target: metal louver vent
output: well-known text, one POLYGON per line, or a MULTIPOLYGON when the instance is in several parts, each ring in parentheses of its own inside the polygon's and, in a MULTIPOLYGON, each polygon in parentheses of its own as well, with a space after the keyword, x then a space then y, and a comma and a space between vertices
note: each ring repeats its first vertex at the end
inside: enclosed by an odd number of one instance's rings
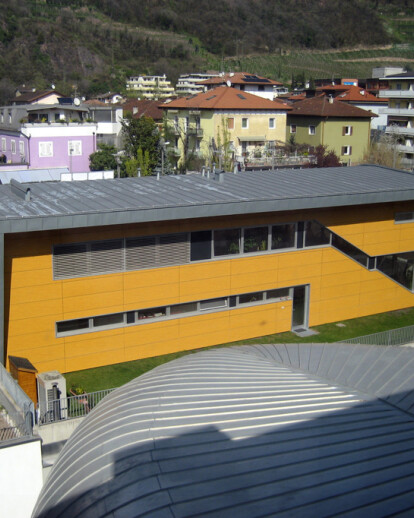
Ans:
POLYGON ((144 237, 142 238, 132 238, 126 239, 126 270, 129 271, 145 268, 156 267, 156 237, 144 237))
POLYGON ((163 266, 179 264, 185 264, 189 262, 189 242, 185 233, 173 234, 164 236, 160 236, 159 240, 158 261, 158 266, 163 266))
POLYGON ((84 276, 88 275, 87 246, 86 242, 81 244, 61 245, 55 246, 53 256, 53 273, 55 279, 61 279, 84 276))
POLYGON ((90 245, 90 256, 89 260, 90 272, 91 275, 110 272, 124 271, 124 262, 123 239, 118 239, 116 240, 111 240, 99 242, 92 242, 90 245))

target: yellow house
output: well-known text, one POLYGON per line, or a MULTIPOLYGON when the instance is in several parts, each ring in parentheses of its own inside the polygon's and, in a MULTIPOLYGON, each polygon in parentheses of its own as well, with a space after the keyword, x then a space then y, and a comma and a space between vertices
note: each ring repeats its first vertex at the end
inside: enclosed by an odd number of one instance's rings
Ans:
POLYGON ((235 161, 242 161, 244 157, 263 156, 274 143, 284 143, 286 139, 286 114, 291 109, 285 102, 266 99, 228 86, 220 86, 212 90, 196 95, 177 99, 161 106, 166 112, 170 133, 167 138, 170 143, 170 150, 177 160, 177 164, 185 167, 192 159, 197 158, 206 163, 214 162, 229 170, 229 164, 235 161))
POLYGON ((2 261, 0 358, 5 364, 10 356, 27 358, 39 373, 52 370, 67 372, 287 331, 414 306, 414 176, 381 166, 223 173, 208 177, 200 174, 69 182, 0 185, 0 257, 2 261))

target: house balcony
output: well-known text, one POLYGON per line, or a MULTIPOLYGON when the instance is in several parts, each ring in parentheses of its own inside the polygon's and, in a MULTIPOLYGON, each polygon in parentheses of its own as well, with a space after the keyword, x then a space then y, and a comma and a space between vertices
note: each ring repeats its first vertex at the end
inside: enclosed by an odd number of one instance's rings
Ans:
POLYGON ((380 115, 381 114, 387 114, 393 116, 401 116, 414 117, 414 108, 387 108, 383 108, 379 110, 380 115))
POLYGON ((413 169, 414 167, 414 156, 412 159, 406 158, 401 159, 401 165, 410 169, 413 169))
POLYGON ((187 129, 187 133, 190 135, 193 135, 197 137, 198 138, 202 138, 203 136, 203 129, 199 127, 190 125, 187 129))
POLYGON ((177 147, 172 147, 168 148, 168 150, 171 155, 176 157, 180 157, 181 156, 181 152, 179 148, 177 147))
POLYGON ((392 125, 394 126, 387 126, 386 129, 386 133, 391 134, 414 136, 414 127, 404 127, 396 126, 392 125))
POLYGON ((405 153, 414 154, 414 146, 406 145, 397 145, 397 151, 403 153, 405 153))
POLYGON ((414 98, 414 90, 409 89, 407 90, 380 90, 379 93, 379 98, 403 99, 414 98))

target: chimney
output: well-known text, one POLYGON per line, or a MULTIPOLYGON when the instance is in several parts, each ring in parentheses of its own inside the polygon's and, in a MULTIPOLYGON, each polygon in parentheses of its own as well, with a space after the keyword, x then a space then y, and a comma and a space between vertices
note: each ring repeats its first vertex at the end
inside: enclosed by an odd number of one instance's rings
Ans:
POLYGON ((329 98, 329 103, 332 104, 333 104, 334 100, 332 95, 330 95, 329 98))

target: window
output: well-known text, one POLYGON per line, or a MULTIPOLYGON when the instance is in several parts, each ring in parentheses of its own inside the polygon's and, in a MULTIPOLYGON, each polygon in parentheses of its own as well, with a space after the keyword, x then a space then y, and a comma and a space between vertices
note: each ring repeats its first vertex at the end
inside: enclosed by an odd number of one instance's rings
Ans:
POLYGON ((266 251, 268 248, 268 227, 267 226, 263 227, 248 228, 244 229, 244 245, 243 249, 244 253, 249 253, 261 251, 266 251))
POLYGON ((269 118, 269 129, 275 129, 275 118, 269 118))
POLYGON ((291 288, 279 288, 269 290, 242 294, 198 301, 186 302, 186 303, 160 307, 142 309, 111 314, 95 316, 66 321, 56 322, 56 332, 57 336, 63 336, 81 334, 96 331, 133 325, 139 325, 147 323, 146 320, 156 320, 190 316, 201 315, 205 312, 221 311, 230 308, 237 308, 244 305, 264 304, 273 303, 291 298, 291 288))
POLYGON ((259 85, 258 87, 258 91, 265 91, 265 89, 264 85, 259 85))
POLYGON ((10 112, 8 116, 9 124, 13 123, 12 122, 12 116, 10 112))
POLYGON ((227 125, 228 129, 234 129, 234 118, 228 118, 227 121, 227 125))
POLYGON ((75 156, 81 156, 82 154, 82 141, 70 141, 72 140, 68 141, 68 155, 75 156))
POLYGON ((5 113, 1 112, 0 119, 1 123, 4 123, 4 114, 5 113))
POLYGON ((342 146, 341 151, 341 155, 343 155, 348 156, 352 154, 352 146, 342 146))
POLYGON ((344 126, 342 131, 342 135, 345 136, 351 136, 352 134, 352 126, 344 126))
POLYGON ((6 138, 2 138, 1 141, 1 148, 2 152, 5 152, 6 150, 6 138))
POLYGON ((297 129, 297 128, 296 124, 292 124, 291 126, 290 124, 290 132, 291 134, 295 134, 297 129))
POLYGON ((272 237, 271 235, 272 250, 286 248, 293 248, 295 245, 295 234, 296 224, 284 224, 272 226, 272 237))
POLYGON ((328 229, 315 221, 307 221, 305 224, 305 247, 319 246, 323 245, 330 244, 330 233, 328 229))
POLYGON ((368 267, 368 262, 369 256, 359 249, 341 237, 335 234, 332 234, 332 246, 343 253, 349 257, 353 259, 365 267, 368 267))
POLYGON ((397 83, 396 86, 396 90, 401 90, 402 88, 402 87, 401 83, 397 83))
POLYGON ((216 298, 214 299, 206 300, 200 302, 200 311, 204 311, 217 309, 227 307, 228 303, 227 298, 216 298))
POLYGON ((39 142, 39 157, 53 157, 53 142, 39 142))
POLYGON ((200 231, 198 232, 191 232, 191 250, 190 255, 191 261, 207 260, 211 259, 212 253, 212 231, 200 231))
POLYGON ((412 222, 414 219, 414 212, 400 212, 395 214, 395 223, 412 222))
POLYGON ((315 135, 316 133, 316 127, 314 125, 310 125, 309 128, 309 135, 315 135))
POLYGON ((242 118, 242 129, 248 129, 248 118, 242 118))
POLYGON ((413 290, 413 281, 414 259, 414 252, 409 252, 407 253, 395 254, 377 257, 377 269, 411 291, 413 290))
POLYGON ((16 141, 12 139, 11 142, 11 152, 12 154, 16 154, 16 141))
POLYGON ((19 153, 21 157, 22 155, 22 158, 25 154, 25 146, 23 141, 19 141, 19 153))
POLYGON ((239 254, 240 252, 240 247, 241 229, 228 229, 224 230, 214 230, 214 255, 217 256, 239 254))

